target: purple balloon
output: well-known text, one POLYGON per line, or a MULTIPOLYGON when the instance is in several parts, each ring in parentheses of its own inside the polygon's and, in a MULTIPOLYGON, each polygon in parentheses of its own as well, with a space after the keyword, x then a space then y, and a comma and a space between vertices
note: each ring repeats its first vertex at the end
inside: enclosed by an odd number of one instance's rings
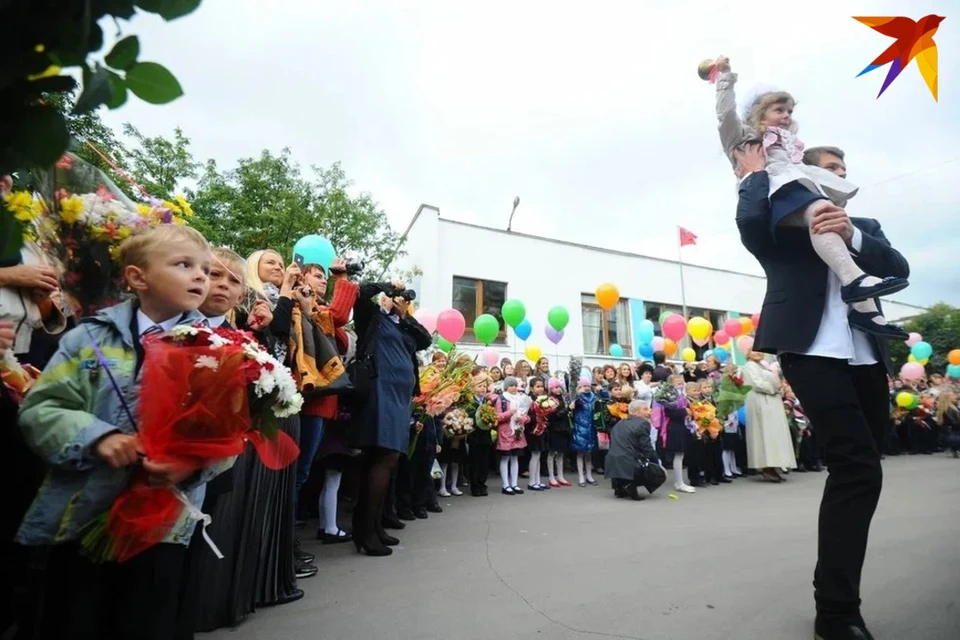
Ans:
POLYGON ((545 333, 547 338, 554 344, 558 344, 562 340, 564 333, 562 330, 560 331, 555 330, 554 328, 549 325, 545 327, 545 333))

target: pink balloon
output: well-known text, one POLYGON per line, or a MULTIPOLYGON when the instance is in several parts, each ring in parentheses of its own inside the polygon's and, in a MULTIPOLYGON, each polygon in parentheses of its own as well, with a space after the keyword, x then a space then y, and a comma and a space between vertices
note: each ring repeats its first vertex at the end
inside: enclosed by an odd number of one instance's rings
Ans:
POLYGON ((761 317, 760 313, 756 313, 752 314, 751 319, 753 325, 755 329, 759 326, 760 322, 760 317, 761 317))
POLYGON ((421 308, 414 313, 414 318, 431 334, 435 332, 437 327, 437 316, 431 311, 427 309, 421 308))
POLYGON ((907 346, 911 347, 922 340, 921 334, 916 332, 910 332, 908 338, 905 342, 907 346))
POLYGON ((714 334, 714 338, 715 344, 720 345, 725 345, 730 341, 730 337, 724 330, 720 330, 714 334))
POLYGON ((672 314, 663 320, 661 329, 664 337, 677 342, 681 341, 686 334, 687 326, 686 320, 681 316, 677 314, 672 314))
POLYGON ((652 347, 654 351, 663 351, 665 343, 664 338, 659 336, 657 336, 652 339, 651 343, 651 347, 652 347))
POLYGON ((497 365, 499 358, 499 354, 497 350, 492 348, 488 348, 484 350, 482 357, 484 362, 488 367, 492 367, 497 365))
POLYGON ((751 351, 754 344, 753 338, 746 336, 742 336, 737 340, 736 345, 740 352, 745 353, 751 351))
POLYGON ((925 373, 924 367, 921 364, 908 362, 903 365, 900 372, 900 379, 906 381, 915 381, 921 379, 925 373))
POLYGON ((731 337, 735 337, 739 336, 742 332, 742 326, 739 319, 730 318, 724 323, 723 330, 727 335, 731 337))
POLYGON ((441 337, 452 343, 456 343, 463 336, 466 326, 464 317, 457 309, 448 309, 441 312, 437 318, 437 331, 441 337))

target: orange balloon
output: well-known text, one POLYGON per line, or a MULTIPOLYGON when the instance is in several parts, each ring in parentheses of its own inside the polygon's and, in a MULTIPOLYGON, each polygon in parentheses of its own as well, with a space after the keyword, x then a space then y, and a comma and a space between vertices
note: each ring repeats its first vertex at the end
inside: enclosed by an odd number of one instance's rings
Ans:
POLYGON ((677 346, 676 342, 668 338, 664 338, 664 342, 663 349, 664 353, 668 356, 673 356, 677 350, 677 346))
POLYGON ((597 304, 605 311, 609 311, 615 308, 620 299, 620 294, 616 286, 611 283, 603 283, 598 286, 595 293, 597 304))
POLYGON ((753 323, 750 317, 743 317, 739 318, 740 323, 742 328, 742 332, 744 335, 748 334, 753 331, 753 323))
POLYGON ((948 354, 948 362, 953 365, 960 365, 960 349, 952 349, 948 354))

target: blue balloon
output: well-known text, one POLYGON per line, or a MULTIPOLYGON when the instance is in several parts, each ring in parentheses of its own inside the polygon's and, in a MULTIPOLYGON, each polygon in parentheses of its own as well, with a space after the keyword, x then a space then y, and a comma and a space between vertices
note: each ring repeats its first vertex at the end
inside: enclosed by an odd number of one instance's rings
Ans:
POLYGON ((725 363, 729 358, 729 353, 724 348, 720 347, 716 347, 713 351, 713 355, 717 357, 717 358, 721 363, 725 363))
POLYGON ((293 257, 294 261, 301 265, 306 265, 315 264, 321 266, 325 272, 329 272, 329 268, 336 256, 336 252, 333 246, 328 239, 322 236, 314 234, 306 236, 297 241, 293 249, 293 257))
POLYGON ((951 378, 956 379, 960 378, 960 365, 949 364, 946 371, 947 375, 951 378))
POLYGON ((710 356, 715 354, 716 353, 712 350, 708 350, 704 351, 700 359, 704 360, 710 356))
POLYGON ((927 342, 921 341, 914 344, 911 349, 911 354, 918 360, 923 360, 929 358, 933 353, 933 347, 927 342))
POLYGON ((653 357, 654 353, 654 349, 651 344, 647 343, 648 344, 642 344, 638 346, 638 355, 645 359, 649 359, 653 357))
POLYGON ((645 319, 639 324, 638 335, 640 343, 645 344, 650 344, 655 336, 655 327, 653 322, 649 319, 645 319))
POLYGON ((524 319, 514 330, 517 337, 525 341, 529 338, 532 333, 532 325, 528 319, 524 319))
POLYGON ((612 344, 609 349, 609 352, 612 357, 619 358, 623 357, 624 354, 623 349, 619 344, 612 344))
POLYGON ((742 427, 747 427, 746 410, 745 406, 743 406, 738 409, 737 413, 738 421, 742 427))

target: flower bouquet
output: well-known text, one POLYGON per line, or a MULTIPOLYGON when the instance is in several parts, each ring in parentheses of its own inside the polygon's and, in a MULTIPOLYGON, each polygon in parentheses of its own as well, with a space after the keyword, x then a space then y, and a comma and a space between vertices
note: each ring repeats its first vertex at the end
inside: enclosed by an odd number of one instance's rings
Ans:
POLYGON ((125 285, 118 261, 120 244, 135 232, 146 227, 162 224, 181 224, 193 213, 182 196, 177 196, 174 203, 153 199, 146 203, 136 204, 124 195, 101 171, 70 153, 64 155, 51 171, 40 176, 42 194, 23 191, 15 192, 5 197, 6 205, 25 226, 24 240, 37 241, 48 254, 60 262, 63 273, 63 289, 77 317, 91 315, 101 308, 115 304, 121 300, 125 285))
POLYGON ((555 397, 547 395, 542 395, 537 398, 532 407, 536 422, 531 434, 535 436, 540 436, 546 431, 549 417, 556 412, 561 403, 555 397))
POLYGON ((747 395, 753 388, 749 385, 744 384, 743 378, 739 375, 724 375, 721 380, 718 392, 716 396, 717 405, 716 408, 716 414, 723 416, 727 416, 735 412, 744 404, 747 395))
POLYGON ((478 428, 485 431, 488 431, 496 427, 498 424, 496 411, 492 405, 485 402, 478 407, 475 416, 475 423, 478 428))
POLYGON ((41 372, 30 364, 21 364, 9 349, 0 360, 0 378, 16 403, 20 404, 28 391, 40 376, 41 372))
MULTIPOLYGON (((473 360, 460 365, 457 358, 452 352, 446 365, 443 369, 431 364, 424 368, 419 379, 420 393, 414 400, 413 413, 415 423, 422 423, 428 417, 435 418, 446 412, 457 403, 461 401, 471 382, 470 373, 474 365, 473 360)), ((408 451, 412 456, 420 433, 418 429, 411 440, 408 451)))
MULTIPOLYGON (((153 462, 176 465, 180 470, 199 470, 243 453, 247 441, 251 442, 266 467, 277 471, 295 461, 300 453, 295 441, 277 428, 277 419, 297 414, 303 402, 289 370, 260 347, 251 334, 230 329, 182 326, 163 336, 146 341, 139 408, 140 420, 138 434, 146 457, 153 462)), ((130 486, 116 497, 109 511, 87 526, 80 541, 84 552, 95 561, 123 562, 165 539, 186 510, 193 519, 210 523, 179 487, 160 487, 151 485, 145 471, 138 469, 130 486)))
POLYGON ((443 419, 443 429, 446 435, 451 439, 463 437, 470 433, 474 430, 474 420, 469 416, 465 410, 456 408, 446 414, 443 419))
POLYGON ((693 402, 688 409, 691 419, 695 426, 695 430, 698 436, 702 436, 703 433, 708 433, 711 439, 715 439, 719 436, 722 426, 717 417, 717 410, 712 404, 705 402, 693 402))
POLYGON ((620 421, 627 419, 629 416, 629 404, 625 402, 611 402, 607 407, 608 412, 617 420, 620 421))

